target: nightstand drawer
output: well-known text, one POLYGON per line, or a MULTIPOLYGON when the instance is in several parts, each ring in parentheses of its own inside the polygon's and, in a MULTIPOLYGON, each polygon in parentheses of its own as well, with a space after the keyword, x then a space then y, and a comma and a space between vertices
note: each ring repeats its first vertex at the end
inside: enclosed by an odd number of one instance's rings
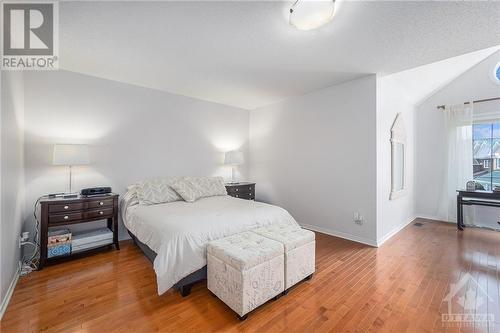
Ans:
POLYGON ((66 214, 57 214, 49 215, 49 223, 61 223, 73 221, 82 219, 83 217, 83 213, 81 212, 69 212, 66 214))
POLYGON ((80 210, 84 209, 84 203, 70 203, 66 204, 55 204, 49 205, 49 213, 71 211, 80 210))
POLYGON ((113 199, 103 199, 105 200, 100 200, 92 201, 88 202, 88 208, 90 209, 104 207, 109 207, 113 206, 113 199))
POLYGON ((113 208, 102 208, 104 209, 100 209, 88 211, 84 213, 84 218, 88 219, 99 218, 108 218, 112 216, 113 212, 113 208))
POLYGON ((230 194, 230 196, 232 196, 236 198, 244 199, 249 200, 254 200, 254 193, 250 192, 246 192, 248 193, 238 193, 230 194))
POLYGON ((255 186, 253 185, 244 185, 240 186, 233 186, 227 187, 227 191, 231 196, 231 194, 246 193, 250 193, 254 192, 255 188, 255 186))
POLYGON ((241 183, 232 183, 226 184, 226 190, 228 195, 237 198, 249 200, 255 200, 255 183, 243 182, 241 183))
POLYGON ((94 248, 84 250, 66 255, 48 257, 48 244, 49 232, 51 227, 69 226, 98 221, 104 222, 107 228, 113 232, 113 245, 119 251, 118 230, 118 203, 119 195, 111 194, 88 197, 79 195, 75 197, 47 197, 39 200, 40 208, 40 247, 40 258, 38 268, 40 271, 46 264, 64 261, 70 258, 75 258, 88 253, 89 254, 95 250, 94 248))

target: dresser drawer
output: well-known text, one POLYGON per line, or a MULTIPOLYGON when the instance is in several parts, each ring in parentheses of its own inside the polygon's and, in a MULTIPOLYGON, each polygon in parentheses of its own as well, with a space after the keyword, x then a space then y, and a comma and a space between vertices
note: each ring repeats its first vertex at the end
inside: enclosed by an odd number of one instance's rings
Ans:
POLYGON ((82 219, 83 217, 83 213, 81 212, 69 212, 66 214, 53 214, 49 215, 49 223, 60 223, 69 222, 82 219))
POLYGON ((84 218, 88 219, 101 218, 108 218, 112 217, 113 212, 113 208, 102 208, 104 209, 99 209, 88 211, 84 213, 84 218))
POLYGON ((84 209, 84 204, 85 203, 82 202, 78 203, 59 204, 55 204, 49 205, 49 213, 61 212, 72 211, 80 210, 84 209))
POLYGON ((229 194, 232 196, 236 198, 244 199, 249 200, 254 200, 254 193, 250 192, 246 192, 248 193, 237 193, 229 194))
POLYGON ((89 201, 88 204, 88 208, 90 209, 104 207, 112 207, 113 205, 113 199, 104 199, 102 200, 89 201))
POLYGON ((246 193, 253 193, 255 189, 255 186, 253 185, 244 185, 240 186, 235 186, 227 187, 227 190, 228 194, 233 195, 231 194, 246 193))

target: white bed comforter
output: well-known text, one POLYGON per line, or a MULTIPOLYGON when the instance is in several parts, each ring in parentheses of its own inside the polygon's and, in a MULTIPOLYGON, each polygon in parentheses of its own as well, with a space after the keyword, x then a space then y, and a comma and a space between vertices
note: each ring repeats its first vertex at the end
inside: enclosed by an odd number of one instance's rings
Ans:
POLYGON ((125 225, 139 240, 147 245, 157 253, 154 263, 154 267, 157 277, 158 293, 162 294, 173 286, 178 281, 206 265, 206 244, 210 241, 224 237, 260 226, 272 224, 287 224, 298 225, 293 217, 285 210, 279 207, 253 201, 238 199, 228 196, 218 196, 200 199, 193 203, 188 203, 184 201, 146 206, 142 205, 135 205, 123 208, 123 218, 125 225))

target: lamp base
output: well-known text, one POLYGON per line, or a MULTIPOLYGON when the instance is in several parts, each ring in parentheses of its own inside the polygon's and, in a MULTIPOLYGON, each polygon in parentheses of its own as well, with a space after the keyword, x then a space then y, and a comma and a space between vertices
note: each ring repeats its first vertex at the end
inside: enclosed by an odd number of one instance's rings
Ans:
POLYGON ((231 171, 231 182, 230 180, 229 184, 237 184, 240 182, 236 181, 235 176, 235 166, 232 166, 231 171))

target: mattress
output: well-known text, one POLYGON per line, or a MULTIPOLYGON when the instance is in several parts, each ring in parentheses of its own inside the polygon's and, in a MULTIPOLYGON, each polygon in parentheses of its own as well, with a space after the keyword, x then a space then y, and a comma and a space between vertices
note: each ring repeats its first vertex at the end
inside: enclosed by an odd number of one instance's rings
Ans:
POLYGON ((200 199, 192 203, 180 201, 170 203, 151 205, 128 205, 124 203, 122 214, 125 226, 143 243, 147 245, 157 254, 153 264, 157 277, 158 293, 162 294, 172 287, 178 281, 206 265, 206 244, 212 240, 218 239, 257 227, 272 224, 299 225, 285 209, 273 205, 247 200, 238 199, 228 196, 216 196, 200 199))

